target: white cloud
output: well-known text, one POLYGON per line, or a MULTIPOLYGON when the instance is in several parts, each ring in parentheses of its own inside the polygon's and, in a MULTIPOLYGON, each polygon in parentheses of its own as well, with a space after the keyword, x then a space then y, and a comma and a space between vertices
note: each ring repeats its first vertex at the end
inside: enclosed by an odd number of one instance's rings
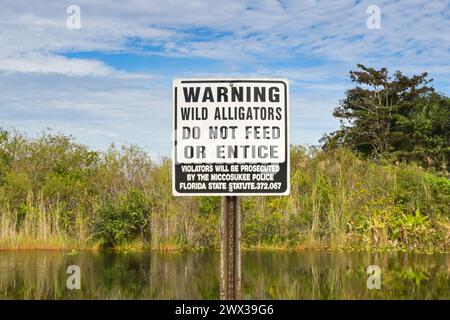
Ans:
POLYGON ((133 143, 145 146, 155 155, 168 154, 170 149, 171 100, 170 82, 166 85, 161 85, 159 79, 151 79, 112 77, 106 77, 95 75, 86 75, 82 77, 76 77, 54 73, 41 74, 33 73, 0 73, 0 87, 2 91, 0 98, 0 127, 15 128, 34 136, 47 127, 75 136, 82 143, 104 149, 113 141, 119 144, 128 143, 133 143))
POLYGON ((349 61, 364 59, 375 61, 380 58, 398 62, 405 58, 428 62, 449 60, 450 24, 448 5, 443 1, 376 1, 382 12, 382 30, 370 30, 366 29, 366 8, 374 1, 296 1, 254 0, 250 1, 232 0, 220 2, 206 1, 150 1, 134 0, 114 2, 104 0, 94 1, 80 0, 76 2, 81 8, 82 30, 68 30, 65 26, 67 2, 61 1, 38 1, 33 5, 26 1, 4 1, 0 15, 1 39, 5 46, 3 54, 16 54, 22 52, 54 52, 104 50, 131 50, 129 38, 138 39, 140 44, 160 45, 169 54, 239 60, 246 58, 276 58, 306 54, 329 59, 349 61), (205 30, 203 35, 197 30, 205 30), (220 37, 211 37, 211 33, 220 37))
POLYGON ((70 59, 63 56, 51 55, 45 55, 32 53, 19 55, 9 58, 0 58, 0 70, 11 72, 22 72, 45 73, 60 73, 70 75, 86 76, 87 75, 99 75, 104 76, 111 75, 114 70, 100 61, 84 59, 70 59))

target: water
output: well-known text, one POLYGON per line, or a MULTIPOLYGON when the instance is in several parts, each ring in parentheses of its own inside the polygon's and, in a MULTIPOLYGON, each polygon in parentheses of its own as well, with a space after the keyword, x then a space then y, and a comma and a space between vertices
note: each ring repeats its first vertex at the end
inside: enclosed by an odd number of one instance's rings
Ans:
MULTIPOLYGON (((84 252, 74 255, 61 252, 43 251, 2 251, 0 255, 0 299, 215 299, 219 298, 219 255, 215 252, 191 253, 168 253, 152 252, 130 253, 112 253, 84 252), (79 265, 81 272, 81 290, 68 290, 65 283, 70 275, 65 271, 69 265, 79 265)), ((245 251, 242 258, 243 264, 243 299, 450 299, 450 255, 440 254, 431 255, 395 253, 369 254, 365 253, 290 252, 245 251), (368 290, 366 268, 370 265, 378 265, 381 269, 381 290, 368 290)))

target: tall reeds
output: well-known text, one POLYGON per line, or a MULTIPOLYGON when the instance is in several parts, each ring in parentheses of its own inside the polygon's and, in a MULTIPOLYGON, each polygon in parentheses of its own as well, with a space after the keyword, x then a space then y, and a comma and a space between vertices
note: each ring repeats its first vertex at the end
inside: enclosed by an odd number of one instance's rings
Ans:
MULTIPOLYGON (((177 248, 196 249, 217 247, 220 204, 220 197, 173 197, 171 193, 171 162, 167 159, 152 160, 147 153, 136 147, 111 148, 104 152, 97 152, 75 143, 71 137, 60 135, 44 135, 37 139, 29 139, 17 133, 0 144, 0 236, 0 248, 95 248, 101 245, 130 247, 134 246, 167 249, 177 248)), ((324 151, 291 147, 291 195, 286 197, 244 197, 243 244, 248 247, 363 249, 395 248, 404 250, 447 251, 450 245, 450 183, 448 177, 431 172, 412 164, 394 164, 386 160, 373 161, 363 160, 347 150, 324 151)))

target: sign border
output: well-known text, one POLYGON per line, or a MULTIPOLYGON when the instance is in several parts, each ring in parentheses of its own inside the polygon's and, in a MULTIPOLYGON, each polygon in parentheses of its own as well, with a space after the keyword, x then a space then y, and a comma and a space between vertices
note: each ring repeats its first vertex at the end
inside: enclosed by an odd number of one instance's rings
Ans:
POLYGON ((290 132, 290 108, 289 85, 289 80, 282 78, 274 78, 270 79, 262 78, 252 78, 248 79, 244 78, 232 78, 226 79, 218 78, 214 79, 202 78, 196 79, 174 79, 172 82, 172 106, 173 110, 172 117, 172 192, 173 196, 181 196, 185 197, 194 196, 284 196, 290 194, 290 132), (285 156, 287 171, 286 175, 287 187, 284 192, 279 192, 255 193, 251 192, 245 193, 237 193, 233 192, 229 193, 206 192, 198 193, 181 193, 176 190, 175 185, 176 148, 177 146, 176 132, 177 128, 177 94, 178 96, 177 86, 183 83, 282 83, 285 88, 285 113, 286 117, 285 122, 286 127, 285 156))

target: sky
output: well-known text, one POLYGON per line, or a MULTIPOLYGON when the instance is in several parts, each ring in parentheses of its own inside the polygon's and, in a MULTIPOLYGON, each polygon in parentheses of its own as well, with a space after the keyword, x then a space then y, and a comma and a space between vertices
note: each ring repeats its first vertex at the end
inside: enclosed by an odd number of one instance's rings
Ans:
POLYGON ((347 75, 359 62, 376 68, 385 67, 411 75, 427 71, 439 91, 448 95, 450 90, 450 1, 410 0, 406 1, 294 0, 229 0, 225 1, 181 0, 148 1, 141 0, 117 1, 45 0, 40 1, 0 0, 0 126, 8 130, 16 129, 33 138, 46 130, 73 135, 77 141, 98 150, 105 150, 111 143, 139 145, 155 157, 170 155, 172 132, 172 80, 180 78, 287 78, 290 82, 291 144, 316 145, 323 134, 336 130, 340 124, 331 114, 352 84, 347 75), (373 5, 380 10, 379 28, 368 27, 374 18, 373 5), (79 21, 71 9, 72 4, 80 9, 79 21))

